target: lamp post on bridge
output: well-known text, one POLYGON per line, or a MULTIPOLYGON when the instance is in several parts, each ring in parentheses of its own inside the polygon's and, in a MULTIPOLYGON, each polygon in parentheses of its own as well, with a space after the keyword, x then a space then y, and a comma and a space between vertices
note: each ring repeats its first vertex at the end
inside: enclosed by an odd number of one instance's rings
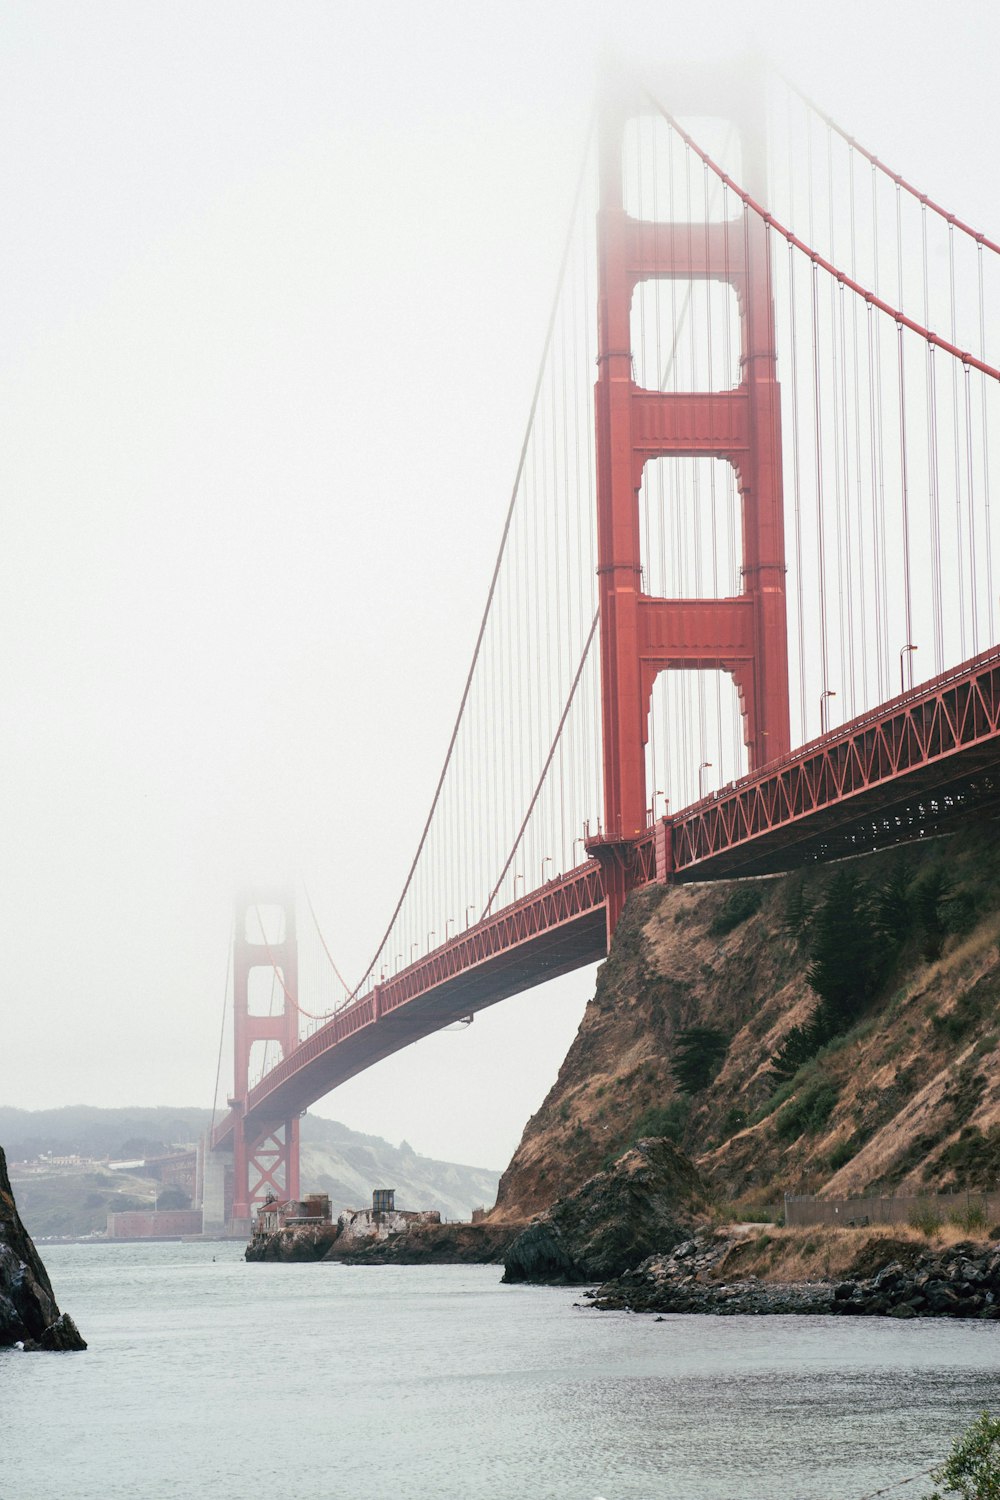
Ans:
POLYGON ((837 695, 835 690, 825 689, 821 695, 820 702, 820 724, 821 734, 826 734, 828 727, 827 701, 837 695))
MULTIPOLYGON (((900 687, 901 695, 906 692, 906 687, 904 683, 904 659, 911 653, 915 652, 919 647, 915 644, 911 643, 907 643, 900 650, 900 687)), ((910 689, 913 685, 912 676, 912 658, 909 663, 910 689)))
POLYGON ((430 930, 427 935, 427 952, 431 952, 431 939, 436 936, 436 930, 430 930))
POLYGON ((465 916, 467 930, 470 925, 470 914, 475 911, 475 903, 470 903, 467 907, 465 916))
POLYGON ((703 773, 706 769, 712 768, 712 762, 705 761, 700 764, 698 771, 698 780, 699 800, 705 797, 703 773))
POLYGON ((545 884, 545 866, 552 863, 552 856, 544 856, 541 862, 540 875, 540 884, 545 884))

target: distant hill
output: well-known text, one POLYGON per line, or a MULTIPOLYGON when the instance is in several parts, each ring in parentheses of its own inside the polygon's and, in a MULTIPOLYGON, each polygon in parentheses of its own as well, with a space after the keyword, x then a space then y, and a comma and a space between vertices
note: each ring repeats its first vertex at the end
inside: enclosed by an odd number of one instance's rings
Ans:
POLYGON ((73 1105, 55 1109, 30 1111, 0 1106, 0 1143, 5 1149, 9 1163, 26 1160, 48 1153, 55 1155, 75 1154, 92 1159, 121 1159, 162 1154, 172 1147, 193 1144, 210 1124, 212 1112, 208 1109, 157 1107, 102 1108, 83 1105, 73 1105))
MULTIPOLYGON (((104 1228, 107 1212, 149 1205, 157 1185, 138 1174, 123 1175, 91 1166, 54 1166, 42 1173, 17 1173, 15 1164, 45 1155, 79 1156, 89 1163, 159 1155, 173 1148, 193 1145, 212 1120, 210 1110, 166 1107, 107 1109, 88 1106, 67 1106, 60 1109, 29 1111, 0 1106, 0 1142, 13 1169, 19 1210, 30 1233, 37 1237, 86 1235, 104 1228)), ((468 1219, 473 1208, 494 1203, 500 1172, 421 1157, 404 1141, 398 1148, 379 1137, 359 1133, 335 1121, 307 1114, 301 1121, 301 1174, 303 1191, 329 1192, 335 1210, 366 1206, 375 1186, 395 1187, 399 1208, 437 1209, 446 1219, 468 1219)))

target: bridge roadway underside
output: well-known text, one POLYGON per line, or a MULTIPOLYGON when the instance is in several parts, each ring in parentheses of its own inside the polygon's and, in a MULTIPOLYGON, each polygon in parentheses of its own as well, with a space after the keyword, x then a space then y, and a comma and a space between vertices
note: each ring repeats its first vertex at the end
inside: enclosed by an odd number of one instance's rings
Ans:
POLYGON ((1000 816, 1000 739, 958 750, 943 761, 908 770, 905 776, 858 791, 841 801, 811 811, 711 854, 673 872, 672 880, 685 883, 786 872, 810 863, 836 860, 950 832, 974 819, 987 820, 1000 816))
MULTIPOLYGON (((586 910, 526 939, 449 979, 445 979, 374 1017, 372 996, 365 997, 347 1009, 360 1012, 357 1025, 345 1034, 344 1011, 297 1047, 294 1070, 285 1078, 275 1079, 284 1069, 281 1063, 251 1092, 244 1126, 250 1135, 268 1123, 293 1117, 345 1081, 410 1044, 525 990, 607 957, 605 908, 603 900, 586 910), (266 1098, 253 1099, 266 1089, 266 1098)), ((231 1112, 213 1134, 215 1149, 228 1147, 236 1119, 231 1112)))

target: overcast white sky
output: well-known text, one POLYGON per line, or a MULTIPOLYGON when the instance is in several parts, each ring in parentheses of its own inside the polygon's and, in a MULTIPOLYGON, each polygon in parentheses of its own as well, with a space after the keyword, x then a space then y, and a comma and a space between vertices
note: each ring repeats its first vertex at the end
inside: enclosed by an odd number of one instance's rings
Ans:
MULTIPOLYGON (((450 4, 6 2, 0 15, 3 458, 0 611, 0 925, 6 958, 0 1102, 20 1106, 211 1102, 233 892, 242 884, 304 872, 339 963, 356 973, 383 929, 428 802, 465 671, 510 487, 600 55, 609 49, 647 64, 758 47, 885 159, 969 220, 998 235, 995 9, 983 3, 919 4, 450 4)), ((432 1154, 501 1167, 555 1075, 593 983, 586 972, 488 1011, 465 1033, 433 1037, 327 1097, 318 1110, 432 1154)))

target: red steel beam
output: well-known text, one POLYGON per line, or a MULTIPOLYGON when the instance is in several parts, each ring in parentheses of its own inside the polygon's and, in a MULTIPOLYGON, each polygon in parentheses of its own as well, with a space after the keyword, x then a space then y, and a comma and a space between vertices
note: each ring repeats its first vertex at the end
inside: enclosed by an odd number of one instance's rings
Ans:
MULTIPOLYGON (((606 957, 605 896, 600 864, 590 859, 584 865, 550 882, 447 942, 347 1006, 288 1054, 246 1096, 244 1118, 251 1124, 294 1115, 344 1081, 411 1042, 527 988, 606 957)), ((212 1148, 227 1146, 231 1140, 238 1113, 232 1110, 213 1131, 212 1148)), ((641 868, 644 882, 652 871, 651 838, 646 839, 647 852, 641 868)))
POLYGON ((709 797, 667 820, 672 841, 671 864, 659 874, 676 880, 717 878, 786 869, 813 857, 831 857, 891 843, 936 829, 970 804, 985 806, 1000 798, 1000 648, 993 648, 709 797))

